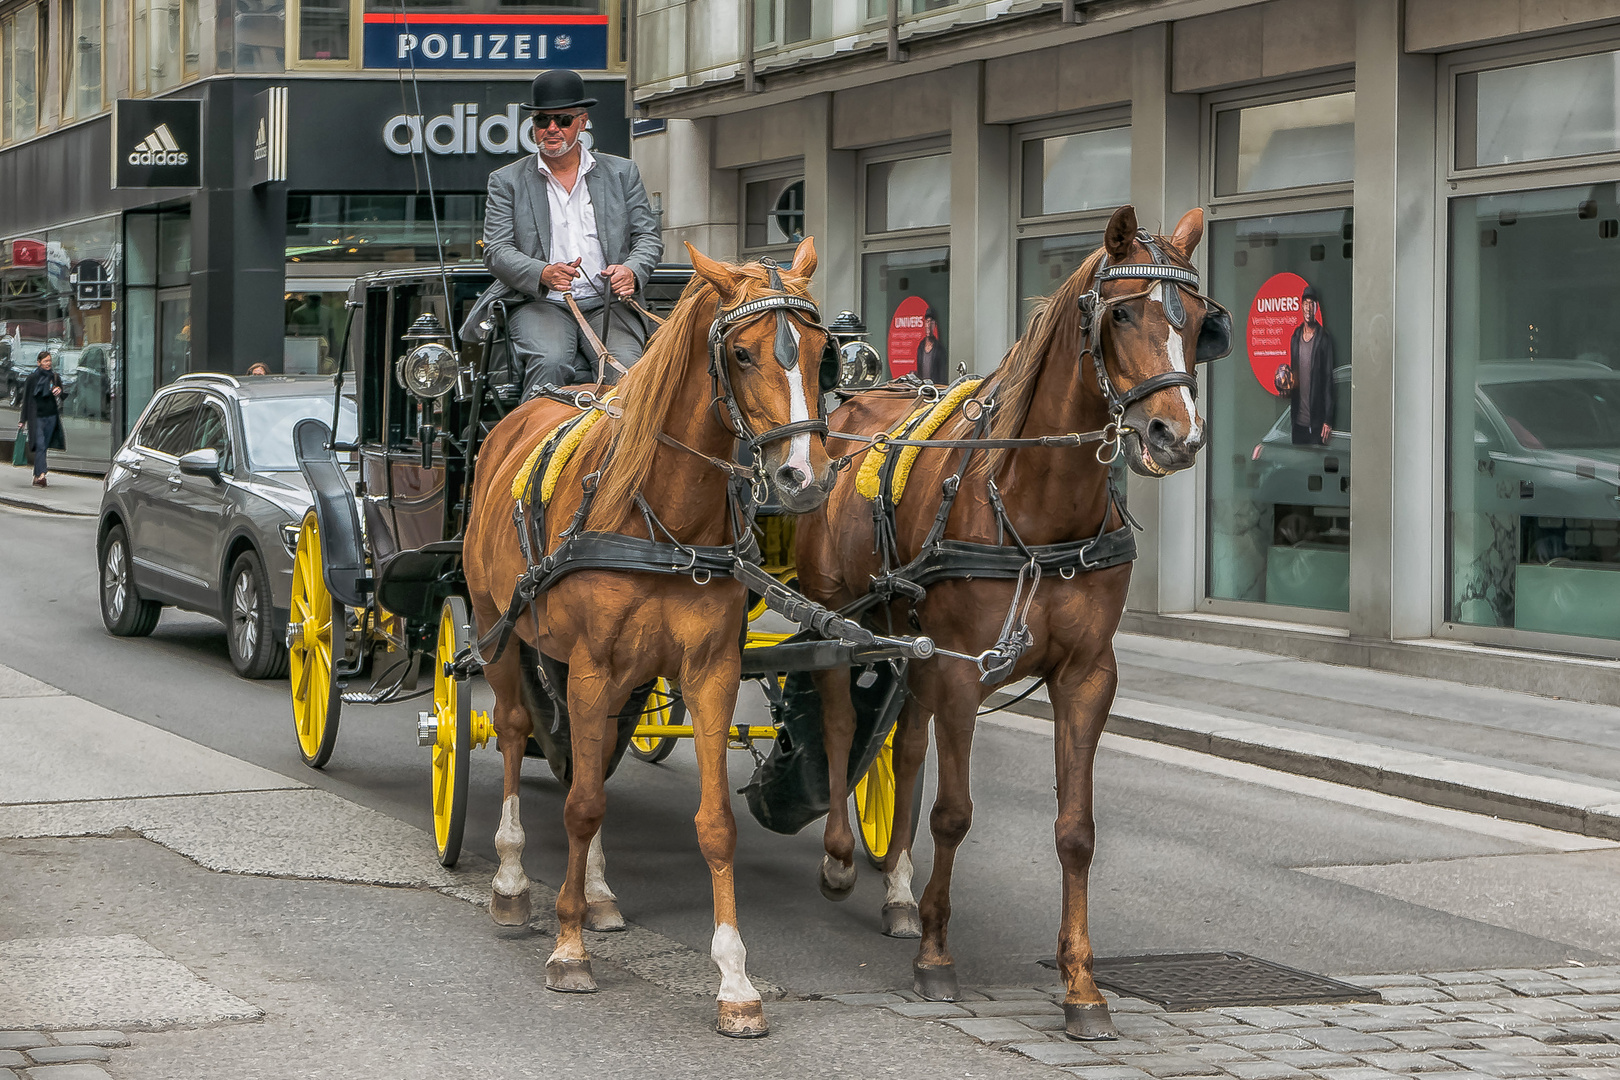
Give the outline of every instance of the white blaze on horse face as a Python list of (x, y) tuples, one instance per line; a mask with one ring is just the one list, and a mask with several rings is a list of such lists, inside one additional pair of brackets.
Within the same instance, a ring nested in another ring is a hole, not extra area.
[[(1178, 372), (1187, 373), (1184, 345), (1180, 329), (1170, 324), (1166, 345), (1166, 352), (1173, 369)], [(1200, 429), (1196, 407), (1188, 387), (1177, 387), (1188, 416), (1189, 430), (1187, 441), (1199, 439)], [(1162, 308), (1164, 302), (1163, 293), (1164, 286), (1162, 282), (1155, 284), (1149, 296), (1150, 300), (1160, 303)]]
[(895, 869), (884, 875), (887, 889), (885, 906), (896, 904), (912, 904), (916, 902), (912, 891), (913, 865), (908, 851), (902, 851), (896, 862)]
[[(790, 393), (790, 420), (795, 423), (809, 420), (808, 404), (804, 389), (800, 363), (796, 360), (794, 366), (787, 370)], [(793, 435), (789, 444), (789, 451), (785, 464), (797, 468), (808, 484), (814, 478), (809, 456), (810, 436), (807, 432)], [(800, 333), (790, 318), (787, 325), (794, 341), (796, 359), (800, 355), (799, 348), (801, 341)]]
[(615, 895), (605, 880), (605, 857), (600, 828), (588, 848), (584, 888), (586, 902), (591, 903), (616, 901)]
[(493, 886), (495, 891), (506, 897), (516, 897), (529, 891), (530, 883), (523, 871), (521, 861), (526, 838), (520, 823), (518, 795), (510, 795), (504, 801), (501, 822), (495, 837), (495, 846), (500, 859), (500, 866), (494, 877)]
[(746, 950), (736, 927), (728, 923), (723, 923), (716, 926), (711, 949), (711, 957), (720, 969), (721, 982), (717, 1001), (736, 1003), (761, 1001), (760, 995), (746, 975)]

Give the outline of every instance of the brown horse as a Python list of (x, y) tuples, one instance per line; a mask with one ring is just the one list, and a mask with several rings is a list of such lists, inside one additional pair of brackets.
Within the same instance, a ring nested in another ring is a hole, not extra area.
[[(954, 857), (972, 822), (968, 763), (977, 709), (999, 683), (1032, 676), (1046, 679), (1054, 712), (1058, 813), (1055, 832), (1064, 885), (1058, 959), (1067, 988), (1066, 1031), (1078, 1039), (1114, 1037), (1106, 1005), (1094, 982), (1087, 919), (1087, 879), (1094, 846), (1092, 763), (1118, 680), (1111, 641), (1123, 611), (1134, 549), (1111, 491), (1107, 461), (1115, 445), (1136, 472), (1157, 477), (1191, 466), (1205, 436), (1191, 395), (1191, 364), (1207, 313), (1220, 310), (1190, 289), (1183, 308), (1172, 273), (1195, 283), (1189, 260), (1203, 233), (1202, 210), (1188, 212), (1169, 239), (1139, 234), (1134, 210), (1127, 205), (1112, 215), (1104, 242), (1047, 302), (1001, 364), (934, 437), (1012, 439), (1106, 430), (1119, 441), (1073, 448), (1032, 445), (985, 450), (921, 450), (894, 516), (895, 563), (916, 559), (941, 506), (943, 485), (972, 453), (944, 531), (947, 540), (1035, 547), (1090, 540), (1117, 529), (1117, 566), (1092, 570), (1071, 565), (1033, 583), (983, 576), (944, 576), (916, 603), (891, 597), (868, 617), (932, 636), (941, 653), (909, 667), (909, 699), (895, 731), (896, 795), (891, 847), (886, 857), (885, 934), (922, 938), (914, 969), (916, 992), (932, 1000), (953, 1000), (958, 986), (946, 938)], [(865, 597), (880, 566), (871, 502), (856, 492), (851, 469), (822, 508), (800, 520), (796, 560), (802, 588), (812, 598), (837, 609)], [(855, 877), (846, 774), (856, 720), (844, 672), (818, 673), (832, 790), (821, 875), (823, 891), (837, 900), (847, 896)], [(911, 893), (912, 790), (926, 755), (929, 720), (933, 718), (939, 765), (938, 795), (929, 821), (935, 845), (933, 870), (919, 908)], [(916, 396), (880, 390), (853, 398), (829, 418), (833, 430), (874, 435), (892, 429), (918, 405)], [(1012, 664), (984, 680), (972, 658), (984, 659), (1012, 605), (1026, 604), (1027, 646)], [(1158, 263), (1134, 278), (1120, 264)], [(832, 452), (858, 451), (862, 445), (843, 440)], [(961, 413), (988, 417), (981, 427)]]
[[(535, 671), (525, 671), (524, 653), (566, 663), (567, 732), (572, 756), (558, 771), (572, 776), (563, 814), (570, 841), (566, 880), (556, 899), (560, 933), (547, 967), (547, 987), (564, 992), (595, 991), (581, 929), (624, 927), (603, 877), (599, 830), (606, 810), (603, 781), (624, 747), (615, 720), (635, 690), (660, 676), (679, 682), (692, 721), (703, 792), (695, 826), (712, 877), (715, 931), (711, 953), (721, 972), (718, 1028), (726, 1036), (755, 1036), (767, 1031), (759, 996), (746, 975), (744, 946), (738, 931), (733, 876), (735, 833), (725, 754), (738, 691), (747, 589), (719, 572), (664, 573), (585, 568), (562, 577), (536, 598), (515, 628), (527, 649), (509, 648), (484, 669), (496, 698), (494, 721), (505, 766), (505, 800), (496, 845), (501, 859), (490, 910), (497, 924), (522, 925), (530, 916), (518, 800), (521, 763), (533, 725), (524, 693), (534, 694)], [(789, 268), (726, 265), (688, 248), (696, 274), (671, 317), (617, 388), (622, 409), (594, 424), (559, 475), (545, 518), (544, 551), (554, 553), (592, 485), (596, 489), (582, 530), (706, 547), (732, 544), (735, 525), (728, 501), (729, 472), (742, 433), (751, 437), (783, 504), (794, 511), (818, 507), (832, 486), (832, 468), (819, 438), (818, 379), (826, 338), (807, 295), (817, 256), (807, 237)], [(501, 621), (516, 581), (531, 568), (513, 525), (513, 482), (545, 434), (579, 410), (542, 397), (524, 404), (499, 423), (481, 449), (463, 558), (477, 625), (487, 631)]]

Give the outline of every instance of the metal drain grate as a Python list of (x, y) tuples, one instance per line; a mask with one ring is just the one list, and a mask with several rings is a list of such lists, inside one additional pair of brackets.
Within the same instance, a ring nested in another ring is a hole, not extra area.
[[(1237, 952), (1187, 953), (1096, 959), (1093, 974), (1098, 986), (1126, 996), (1149, 1000), (1172, 1012), (1227, 1007), (1364, 1002), (1379, 1003), (1383, 998), (1374, 991)], [(1042, 960), (1043, 965), (1055, 967), (1055, 960)]]

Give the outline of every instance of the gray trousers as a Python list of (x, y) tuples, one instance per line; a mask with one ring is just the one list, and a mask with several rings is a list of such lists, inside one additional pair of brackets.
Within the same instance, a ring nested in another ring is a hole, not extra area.
[[(564, 305), (539, 299), (511, 309), (507, 318), (514, 351), (524, 368), (524, 400), (529, 400), (546, 384), (562, 386), (590, 384), (597, 380), (597, 357), (570, 310)], [(648, 334), (642, 317), (622, 303), (613, 304), (610, 328), (604, 340), (609, 352), (627, 369), (641, 358)], [(602, 337), (600, 308), (584, 311), (596, 334)], [(616, 383), (619, 373), (611, 365), (603, 364), (606, 384)]]

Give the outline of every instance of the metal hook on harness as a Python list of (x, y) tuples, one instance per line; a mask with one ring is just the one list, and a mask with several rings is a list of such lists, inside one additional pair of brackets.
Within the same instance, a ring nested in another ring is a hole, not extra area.
[(1122, 444), (1124, 429), (1120, 415), (1115, 415), (1103, 429), (1103, 438), (1095, 453), (1096, 460), (1102, 465), (1111, 465), (1118, 460), (1123, 451)]
[(707, 568), (696, 568), (691, 571), (691, 578), (694, 584), (701, 586), (706, 585), (712, 580), (712, 572)]

